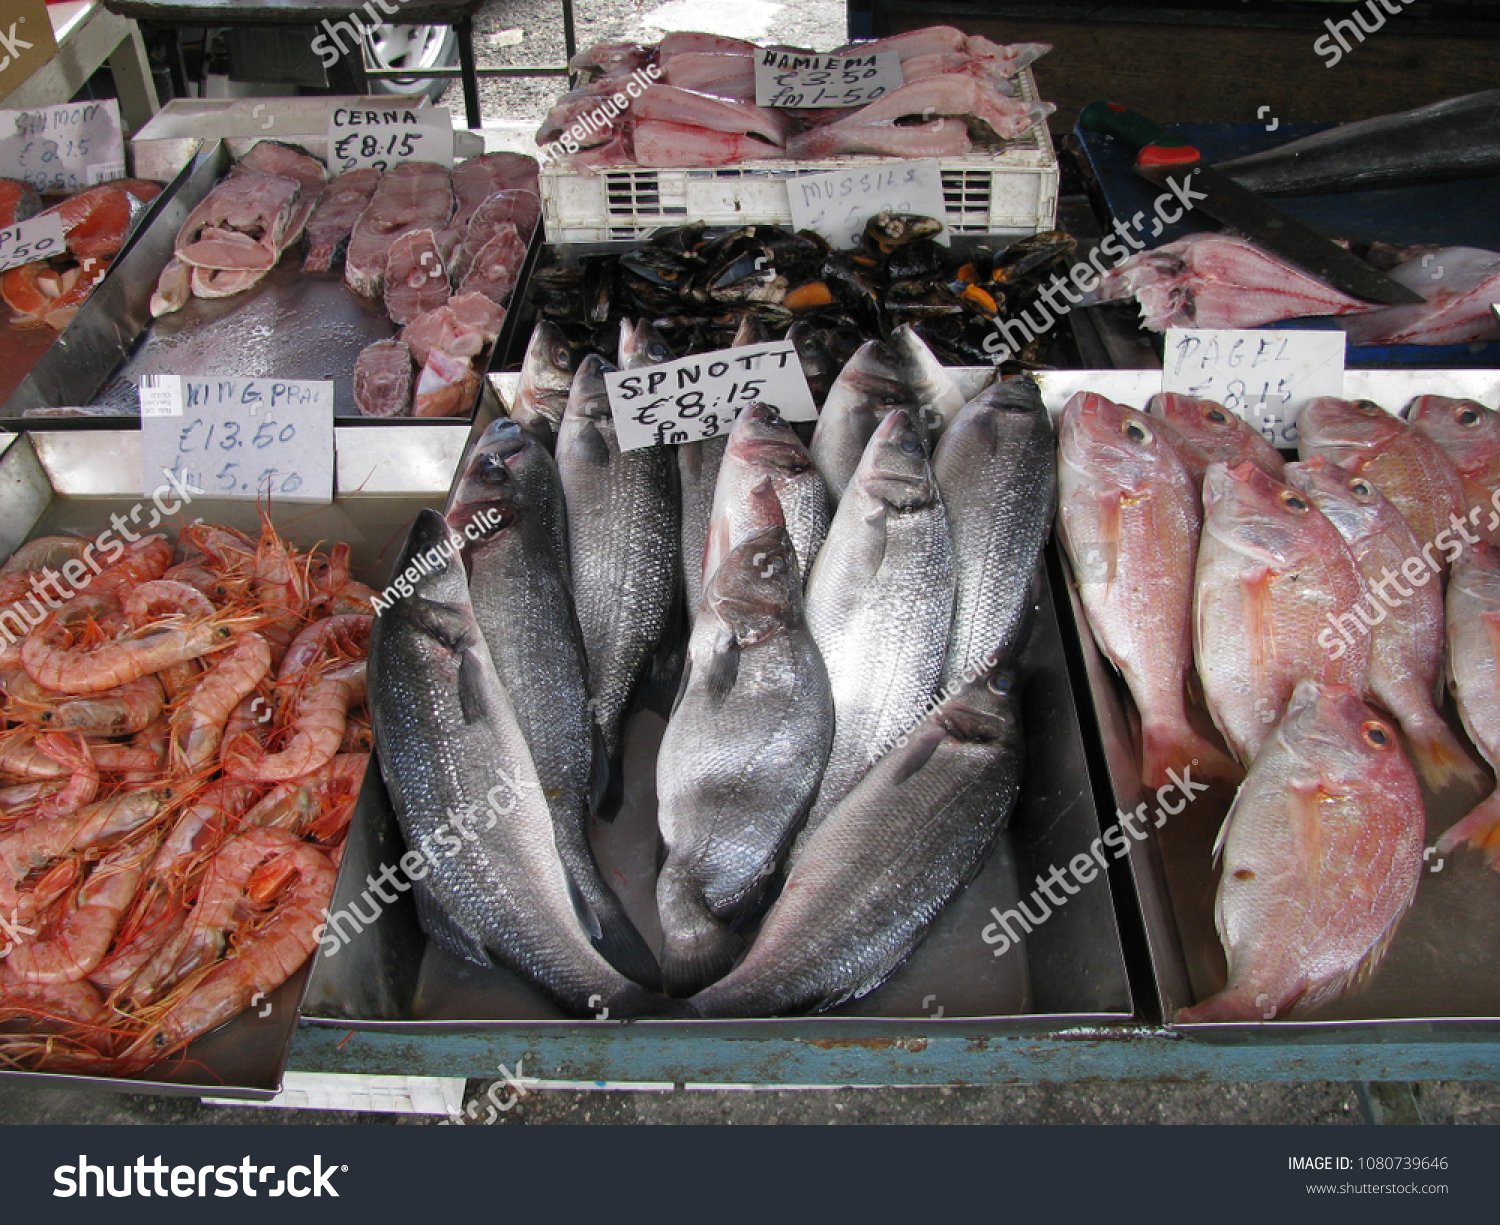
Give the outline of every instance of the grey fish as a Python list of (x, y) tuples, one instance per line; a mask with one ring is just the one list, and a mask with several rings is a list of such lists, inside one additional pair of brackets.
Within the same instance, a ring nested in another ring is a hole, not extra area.
[(690, 995), (727, 971), (743, 942), (733, 929), (754, 915), (816, 790), (832, 740), (834, 711), (826, 670), (806, 624), (794, 548), (785, 527), (771, 525), (735, 548), (709, 581), (702, 610), (692, 633), (689, 667), (681, 697), (663, 738), (657, 762), (658, 818), (666, 852), (657, 884), (658, 907), (665, 939), (662, 955), (663, 975), (670, 995)]
[(580, 364), (558, 437), (557, 461), (568, 512), (574, 596), (589, 668), (589, 687), (608, 762), (618, 760), (624, 716), (666, 630), (678, 590), (678, 497), (675, 459), (666, 448), (654, 447), (621, 453), (602, 377), (613, 366), (593, 353)]
[(619, 367), (626, 370), (667, 362), (675, 356), (657, 329), (646, 319), (635, 321), (621, 319), (618, 351)]
[(889, 347), (897, 357), (902, 379), (918, 407), (923, 422), (934, 436), (939, 435), (965, 405), (965, 398), (941, 362), (910, 325), (903, 324), (892, 331)]
[(509, 410), (511, 418), (550, 452), (554, 449), (556, 434), (566, 407), (570, 388), (577, 369), (579, 355), (559, 326), (544, 319), (537, 323), (528, 342), (521, 366), (521, 378)]
[(1019, 790), (1024, 750), (1011, 673), (1003, 666), (965, 687), (926, 717), (833, 811), (809, 839), (792, 866), (784, 889), (765, 919), (748, 954), (729, 974), (693, 998), (692, 1007), (703, 1017), (749, 1017), (822, 1010), (864, 996), (881, 984), (921, 941), (935, 917), (973, 879), (1012, 812)]
[(822, 406), (809, 450), (835, 502), (842, 498), (869, 441), (883, 418), (897, 406), (916, 412), (918, 405), (903, 380), (898, 358), (879, 341), (866, 341), (840, 371)]
[(716, 437), (677, 445), (676, 455), (681, 493), (680, 545), (684, 588), (689, 619), (695, 618), (703, 593), (705, 554), (713, 511), (715, 495), (729, 438), (726, 433)]
[(952, 534), (957, 581), (954, 615), (942, 680), (944, 686), (986, 670), (1001, 653), (1019, 654), (1031, 626), (1040, 553), (1051, 529), (1056, 502), (1055, 437), (1036, 382), (1023, 376), (987, 387), (954, 417), (935, 449), (932, 468), (946, 506)]
[[(429, 871), (415, 886), (423, 927), (442, 946), (481, 965), (502, 963), (531, 979), (571, 1012), (586, 1016), (601, 1003), (617, 1016), (660, 1012), (665, 1004), (622, 976), (599, 955), (590, 941), (593, 918), (569, 880), (557, 850), (552, 816), (514, 709), (498, 679), (474, 615), (461, 561), (446, 550), (449, 532), (440, 513), (425, 509), (419, 515), (398, 565), (399, 573), (418, 574), (412, 596), (398, 596), (372, 627), (369, 656), (370, 708), (382, 773), (409, 848), (425, 857)], [(440, 558), (425, 574), (413, 566), (418, 556)]]
[(600, 873), (589, 842), (590, 817), (601, 789), (595, 767), (597, 732), (588, 706), (587, 665), (561, 546), (552, 531), (553, 502), (561, 500), (560, 482), (552, 457), (514, 422), (502, 418), (493, 423), (472, 452), (445, 520), (451, 531), (465, 534), (471, 602), (500, 681), (511, 700), (552, 814), (558, 850), (570, 879), (597, 920), (596, 949), (624, 975), (654, 988), (660, 986), (656, 960)]
[(1488, 90), (1438, 102), (1403, 112), (1352, 122), (1258, 153), (1218, 164), (1216, 168), (1252, 191), (1268, 195), (1311, 195), (1428, 183), (1500, 173), (1500, 90)]
[(831, 518), (827, 488), (802, 442), (773, 406), (757, 402), (742, 411), (728, 435), (728, 445), (716, 487), (708, 543), (702, 560), (704, 580), (711, 577), (725, 556), (758, 526), (746, 507), (752, 490), (769, 478), (796, 551), (798, 567), (805, 580), (824, 542)]
[(792, 341), (796, 349), (803, 372), (815, 403), (823, 404), (839, 371), (838, 363), (818, 330), (808, 321), (796, 321), (787, 331), (785, 339)]
[(807, 618), (828, 670), (836, 711), (835, 739), (821, 786), (799, 846), (890, 746), (917, 723), (941, 673), (953, 611), (956, 579), (949, 522), (920, 432), (908, 410), (891, 411), (872, 438), (834, 518), (808, 582)]

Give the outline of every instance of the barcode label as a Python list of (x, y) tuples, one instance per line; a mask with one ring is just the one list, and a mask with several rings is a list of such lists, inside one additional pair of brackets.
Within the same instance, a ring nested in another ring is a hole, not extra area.
[(142, 417), (179, 417), (184, 414), (181, 376), (161, 375), (148, 375), (141, 378), (140, 391), (140, 412)]
[(115, 160), (92, 165), (87, 168), (86, 178), (89, 186), (124, 178), (126, 174), (125, 163), (121, 160)]

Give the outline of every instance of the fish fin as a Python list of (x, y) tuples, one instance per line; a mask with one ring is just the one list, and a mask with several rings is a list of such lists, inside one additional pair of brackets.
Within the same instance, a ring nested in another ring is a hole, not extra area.
[(591, 941), (601, 956), (624, 975), (653, 991), (661, 991), (663, 982), (661, 967), (646, 942), (621, 908), (617, 914), (608, 915), (608, 922), (601, 923), (601, 934)]
[(1271, 642), (1272, 618), (1272, 587), (1273, 571), (1267, 566), (1240, 573), (1240, 581), (1244, 603), (1244, 623), (1249, 653), (1248, 670), (1252, 676), (1260, 676), (1268, 665), (1264, 648)]
[(460, 605), (449, 604), (414, 596), (409, 603), (409, 614), (414, 624), (424, 633), (451, 651), (462, 651), (475, 640), (473, 615)]
[(1179, 1010), (1173, 1018), (1173, 1024), (1240, 1023), (1264, 1022), (1284, 1013), (1299, 998), (1295, 994), (1274, 1004), (1266, 992), (1254, 992), (1251, 987), (1239, 985), (1227, 985), (1223, 990), (1197, 1004)]
[(485, 691), (481, 665), (473, 651), (465, 650), (461, 656), (458, 673), (458, 694), (461, 712), (466, 724), (471, 725), (485, 720), (491, 713), (490, 701)]
[(902, 755), (894, 783), (897, 787), (902, 786), (925, 766), (948, 736), (942, 727), (933, 722), (924, 722), (917, 730), (909, 734), (909, 743)]
[(737, 640), (732, 636), (726, 636), (726, 639), (717, 644), (705, 672), (705, 684), (711, 700), (717, 705), (727, 699), (734, 689), (738, 675), (741, 649)]
[(660, 961), (663, 984), (668, 995), (679, 997), (692, 996), (727, 973), (745, 944), (744, 940), (711, 912), (698, 884), (674, 870), (669, 859), (658, 879), (657, 897), (664, 937)]
[(598, 819), (604, 807), (609, 786), (610, 768), (603, 732), (597, 723), (591, 717), (589, 723), (592, 748), (589, 781), (589, 805), (590, 815)]
[(1440, 716), (1434, 711), (1424, 717), (1422, 724), (1404, 728), (1414, 761), (1423, 778), (1432, 790), (1440, 791), (1459, 783), (1476, 794), (1481, 794), (1490, 786), (1487, 776), (1468, 754)]
[(1232, 757), (1201, 735), (1187, 722), (1184, 714), (1180, 723), (1174, 724), (1156, 720), (1144, 723), (1141, 730), (1142, 746), (1142, 783), (1148, 789), (1158, 789), (1172, 782), (1172, 770), (1181, 773), (1189, 768), (1198, 775), (1211, 780), (1236, 783), (1243, 778), (1244, 770)]
[(564, 873), (569, 899), (573, 909), (586, 936), (592, 944), (598, 945), (603, 937), (603, 928), (597, 913), (584, 896), (573, 877), (565, 869)]
[(1323, 799), (1331, 794), (1320, 779), (1313, 777), (1294, 777), (1289, 780), (1287, 820), (1300, 862), (1312, 864), (1322, 862), (1321, 846), (1322, 840), (1321, 804)]
[(1420, 873), (1413, 875), (1411, 889), (1391, 918), (1389, 924), (1360, 960), (1346, 972), (1326, 981), (1312, 985), (1295, 1002), (1299, 1012), (1311, 1011), (1338, 998), (1373, 974), (1388, 951), (1399, 924), (1414, 900)]
[(598, 467), (607, 467), (610, 462), (610, 449), (607, 441), (597, 426), (591, 421), (582, 424), (574, 438), (574, 457), (583, 463)]
[(1110, 591), (1116, 574), (1122, 523), (1122, 508), (1126, 494), (1122, 491), (1118, 490), (1108, 494), (1097, 494), (1096, 499), (1099, 511), (1099, 536), (1095, 546), (1103, 550), (1106, 566), (1104, 581), (1106, 593)]
[(1464, 843), (1487, 855), (1491, 866), (1500, 872), (1500, 790), (1496, 790), (1466, 816), (1442, 835), (1436, 845), (1440, 853), (1445, 853)]
[(437, 900), (425, 882), (414, 882), (413, 891), (419, 926), (433, 941), (450, 954), (480, 966), (491, 967), (496, 964), (479, 937), (462, 929), (445, 907)]

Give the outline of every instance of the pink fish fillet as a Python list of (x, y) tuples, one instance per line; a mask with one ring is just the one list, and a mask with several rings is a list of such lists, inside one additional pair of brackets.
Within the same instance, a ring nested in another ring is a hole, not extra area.
[(667, 34), (657, 46), (658, 61), (665, 61), (676, 55), (689, 52), (730, 53), (753, 55), (760, 49), (755, 43), (733, 37), (694, 32), (677, 32)]
[(353, 391), (356, 404), (362, 416), (381, 418), (411, 415), (413, 394), (413, 365), (411, 349), (401, 340), (384, 340), (373, 343), (362, 350), (356, 359), (353, 378)]
[(480, 377), (467, 359), (452, 356), (438, 349), (430, 351), (417, 382), (412, 415), (418, 417), (438, 417), (464, 415), (468, 412), (480, 387)]
[(833, 53), (843, 55), (868, 54), (893, 50), (901, 57), (903, 64), (907, 59), (919, 56), (942, 53), (965, 53), (970, 37), (952, 26), (931, 26), (875, 40), (850, 43)]
[(390, 247), (384, 277), (383, 298), (387, 313), (393, 322), (403, 324), (409, 323), (423, 313), (441, 306), (450, 296), (450, 279), (432, 230), (425, 229), (402, 235)]
[(951, 116), (977, 119), (989, 127), (1000, 139), (1015, 140), (1045, 120), (1056, 108), (1051, 103), (1031, 103), (1006, 95), (989, 80), (963, 74), (944, 74), (906, 84), (859, 109), (832, 125), (847, 127), (892, 121), (908, 116)]
[(506, 314), (505, 308), (497, 305), (481, 293), (454, 295), (442, 306), (419, 316), (402, 330), (399, 339), (407, 345), (418, 364), (425, 364), (431, 351), (436, 349), (455, 357), (469, 358), (476, 357), (497, 338)]
[(1370, 310), (1370, 304), (1347, 296), (1286, 264), (1247, 241), (1219, 233), (1199, 233), (1130, 257), (1110, 272), (1083, 304), (1136, 297), (1146, 329), (1161, 332), (1171, 327), (1244, 328), (1295, 317), (1351, 314)]
[(647, 88), (631, 109), (637, 121), (661, 121), (731, 133), (754, 133), (779, 146), (785, 143), (789, 123), (784, 113), (668, 85), (656, 84)]
[(972, 142), (963, 123), (949, 117), (915, 125), (899, 126), (891, 123), (847, 126), (835, 123), (792, 137), (787, 144), (787, 155), (801, 159), (821, 159), (848, 154), (869, 154), (908, 158), (965, 156), (972, 150)]
[(345, 259), (345, 283), (359, 295), (376, 298), (381, 292), (390, 246), (403, 234), (423, 229), (442, 230), (451, 218), (455, 205), (449, 170), (434, 163), (408, 162), (396, 164), (386, 172), (351, 235)]
[(238, 160), (230, 172), (231, 176), (249, 174), (288, 177), (298, 182), (307, 196), (316, 200), (327, 178), (326, 169), (322, 163), (297, 147), (274, 141), (260, 140)]
[(553, 142), (571, 130), (575, 140), (585, 147), (604, 142), (629, 112), (628, 106), (622, 114), (613, 114), (613, 104), (606, 106), (617, 90), (617, 81), (606, 78), (562, 95), (545, 116), (534, 138), (539, 146)]
[(627, 76), (637, 68), (643, 67), (652, 60), (652, 49), (633, 43), (618, 44), (596, 44), (575, 54), (569, 62), (569, 67), (575, 71), (601, 73), (609, 77)]
[(473, 255), (466, 272), (458, 288), (460, 294), (481, 293), (499, 306), (504, 306), (514, 290), (524, 263), (527, 249), (514, 226), (507, 223), (499, 226), (495, 236)]
[(472, 158), (456, 166), (452, 173), (452, 185), (456, 201), (455, 211), (439, 241), (440, 247), (455, 245), (461, 241), (473, 215), (487, 201), (499, 192), (520, 191), (539, 197), (539, 169), (537, 160), (530, 156), (508, 152), (495, 152)]
[(456, 281), (461, 281), (466, 274), (475, 256), (508, 225), (515, 229), (524, 245), (529, 244), (541, 214), (541, 201), (538, 195), (529, 190), (500, 191), (485, 201), (470, 219), (460, 247), (452, 259), (450, 269)]
[(737, 162), (779, 159), (786, 156), (783, 149), (750, 135), (722, 132), (700, 127), (662, 121), (644, 121), (637, 124), (634, 135), (635, 158), (641, 166), (676, 167), (698, 167), (730, 165)]
[(1388, 275), (1424, 296), (1428, 303), (1384, 307), (1341, 324), (1353, 345), (1388, 345), (1399, 344), (1438, 345), (1500, 340), (1500, 325), (1490, 307), (1500, 301), (1500, 253), (1475, 248), (1444, 248), (1404, 262)]
[(673, 56), (662, 64), (662, 78), (668, 85), (743, 102), (753, 102), (756, 92), (753, 56), (743, 54), (702, 52), (687, 52)]
[(379, 184), (381, 171), (368, 167), (347, 172), (336, 177), (325, 186), (307, 226), (309, 245), (303, 265), (303, 272), (328, 272), (341, 255), (353, 229)]

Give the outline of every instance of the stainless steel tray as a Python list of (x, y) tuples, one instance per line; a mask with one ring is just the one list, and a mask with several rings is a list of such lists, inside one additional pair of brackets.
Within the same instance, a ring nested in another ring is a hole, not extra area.
[[(888, 982), (867, 998), (820, 1017), (772, 1022), (824, 1034), (833, 1042), (851, 1021), (985, 1019), (998, 1034), (1124, 1022), (1135, 1014), (1109, 882), (1098, 876), (1016, 948), (997, 958), (981, 935), (994, 907), (1004, 911), (1032, 892), (1031, 880), (1085, 852), (1101, 831), (1053, 598), (1047, 588), (1022, 665), (1022, 710), (1028, 761), (1022, 793), (1011, 824), (975, 881), (940, 916), (925, 941)], [(616, 1021), (571, 1021), (533, 987), (505, 970), (481, 970), (442, 953), (422, 936), (409, 895), (404, 894), (334, 956), (319, 956), (304, 1007), (305, 1018), (349, 1028), (394, 1029), (419, 1033), (458, 1029), (496, 1030), (546, 1025), (609, 1027)], [(624, 810), (612, 825), (595, 827), (594, 845), (602, 868), (648, 941), (660, 944), (653, 897), (657, 846), (653, 762), (665, 721), (656, 713), (641, 710), (628, 725)], [(359, 901), (367, 875), (398, 861), (405, 848), (383, 787), (371, 770), (347, 844), (345, 865), (332, 911)], [(743, 1023), (717, 1022), (644, 1022), (733, 1034)], [(518, 375), (499, 375), (502, 397), (510, 398)], [(990, 371), (956, 372), (976, 389)]]
[[(423, 506), (441, 506), (471, 432), (470, 423), (453, 421), (408, 437), (397, 454), (388, 436), (365, 430), (337, 430), (337, 496), (332, 506), (311, 508), (299, 504), (268, 508), (281, 534), (304, 548), (318, 542), (350, 544), (354, 576), (378, 589), (388, 577), (412, 519)], [(73, 431), (5, 435), (0, 450), (0, 556), (7, 556), (32, 536), (54, 533), (94, 535), (108, 525), (110, 513), (128, 515), (133, 507), (151, 504), (140, 497), (141, 447), (138, 431)], [(306, 964), (262, 1004), (196, 1041), (177, 1059), (167, 1061), (132, 1079), (17, 1072), (5, 1073), (93, 1083), (128, 1091), (198, 1095), (205, 1087), (220, 1095), (268, 1098), (278, 1089), (311, 967)], [(259, 533), (259, 513), (255, 502), (222, 502), (204, 496), (184, 508), (180, 522), (199, 518)], [(174, 534), (176, 523), (168, 522), (160, 529)]]
[[(355, 295), (343, 283), (342, 272), (303, 274), (298, 258), (287, 256), (264, 280), (245, 293), (214, 301), (191, 297), (182, 310), (156, 320), (150, 315), (150, 298), (185, 218), (230, 169), (233, 159), (228, 141), (206, 142), (164, 194), (165, 200), (130, 250), (80, 310), (63, 337), (20, 384), (0, 411), (0, 427), (59, 429), (116, 424), (139, 419), (139, 378), (153, 374), (265, 377), (334, 381), (335, 417), (374, 426), (426, 427), (456, 420), (399, 418), (375, 421), (361, 417), (353, 401), (353, 367), (359, 351), (372, 342), (392, 337), (397, 331), (380, 304)], [(516, 324), (507, 316), (484, 372), (513, 347)], [(541, 243), (540, 226), (527, 255), (514, 301), (523, 293)], [(486, 397), (487, 380), (483, 377), (469, 417)], [(79, 415), (53, 416), (43, 411), (61, 408), (81, 409)]]
[[(1403, 920), (1383, 962), (1369, 981), (1313, 1016), (1250, 1024), (1173, 1025), (1176, 1031), (1201, 1040), (1236, 1043), (1368, 1039), (1493, 1036), (1500, 1031), (1500, 880), (1473, 851), (1463, 849), (1428, 861), (1413, 908)], [(1224, 982), (1226, 970), (1212, 915), (1218, 876), (1211, 848), (1233, 796), (1225, 789), (1200, 796), (1181, 817), (1172, 817), (1147, 842), (1131, 842), (1130, 863), (1142, 914), (1161, 1012), (1169, 1023), (1177, 1010), (1214, 993)], [(1117, 808), (1127, 813), (1153, 798), (1140, 784), (1138, 718), (1122, 681), (1098, 651), (1071, 582), (1068, 595), (1107, 772)], [(1420, 393), (1461, 396), (1500, 405), (1500, 371), (1450, 370), (1358, 370), (1345, 373), (1344, 396), (1370, 399), (1395, 412)], [(1160, 371), (1067, 371), (1041, 376), (1045, 402), (1055, 415), (1075, 391), (1088, 390), (1139, 409), (1162, 387)], [(1427, 806), (1427, 846), (1468, 810), (1463, 797), (1437, 798), (1423, 788)], [(1450, 705), (1446, 713), (1461, 739), (1464, 733)]]

